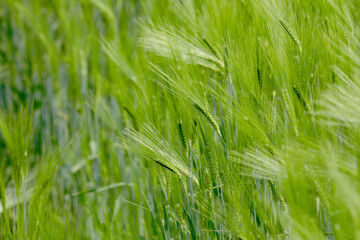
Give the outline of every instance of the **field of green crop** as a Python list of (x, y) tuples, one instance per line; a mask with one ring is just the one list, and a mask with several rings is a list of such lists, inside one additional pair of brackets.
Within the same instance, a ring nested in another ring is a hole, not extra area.
[(309, 239), (360, 239), (360, 0), (28, 0), (0, 0), (0, 239)]

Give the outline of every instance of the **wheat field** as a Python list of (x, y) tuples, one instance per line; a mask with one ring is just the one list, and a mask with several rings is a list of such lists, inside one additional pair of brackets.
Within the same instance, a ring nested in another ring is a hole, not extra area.
[(0, 0), (0, 239), (310, 239), (360, 239), (360, 2), (355, 0), (63, 0)]

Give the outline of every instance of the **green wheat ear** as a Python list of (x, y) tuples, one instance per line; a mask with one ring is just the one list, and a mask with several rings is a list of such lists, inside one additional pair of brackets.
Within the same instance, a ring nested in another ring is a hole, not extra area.
[(181, 208), (180, 204), (176, 204), (175, 206), (175, 210), (177, 217), (178, 220), (181, 225), (181, 226), (185, 225), (185, 220), (183, 216), (182, 206)]
[(292, 123), (296, 136), (299, 136), (297, 120), (296, 117), (294, 107), (291, 100), (290, 96), (287, 90), (288, 89), (283, 89), (282, 92), (283, 98), (285, 103), (286, 109), (287, 110), (290, 117), (290, 119)]
[(204, 116), (213, 127), (219, 135), (221, 138), (222, 136), (219, 125), (217, 123), (211, 114), (203, 107), (196, 103), (194, 103), (193, 106)]
[(208, 168), (206, 168), (204, 173), (205, 183), (207, 187), (207, 190), (206, 190), (209, 197), (211, 200), (213, 197), (213, 184), (210, 172), (209, 172)]
[(184, 131), (182, 121), (179, 121), (178, 124), (178, 129), (181, 142), (186, 152), (188, 151), (188, 145), (186, 137)]
[(310, 106), (300, 89), (297, 88), (296, 85), (293, 85), (293, 89), (297, 97), (300, 101), (307, 112), (310, 113), (311, 111)]
[(278, 21), (283, 28), (290, 37), (294, 42), (297, 46), (301, 54), (302, 50), (302, 47), (300, 42), (295, 33), (285, 20), (282, 18), (280, 17), (276, 19), (278, 20)]
[(275, 131), (276, 125), (277, 108), (277, 102), (276, 95), (276, 91), (274, 90), (272, 94), (272, 103), (271, 107), (272, 109), (271, 122), (271, 126), (273, 130), (274, 131)]
[[(218, 60), (219, 58), (220, 60), (219, 55), (215, 50), (210, 44), (205, 37), (202, 37), (202, 40), (212, 53), (212, 54), (218, 58)], [(223, 68), (223, 65), (222, 66)]]

